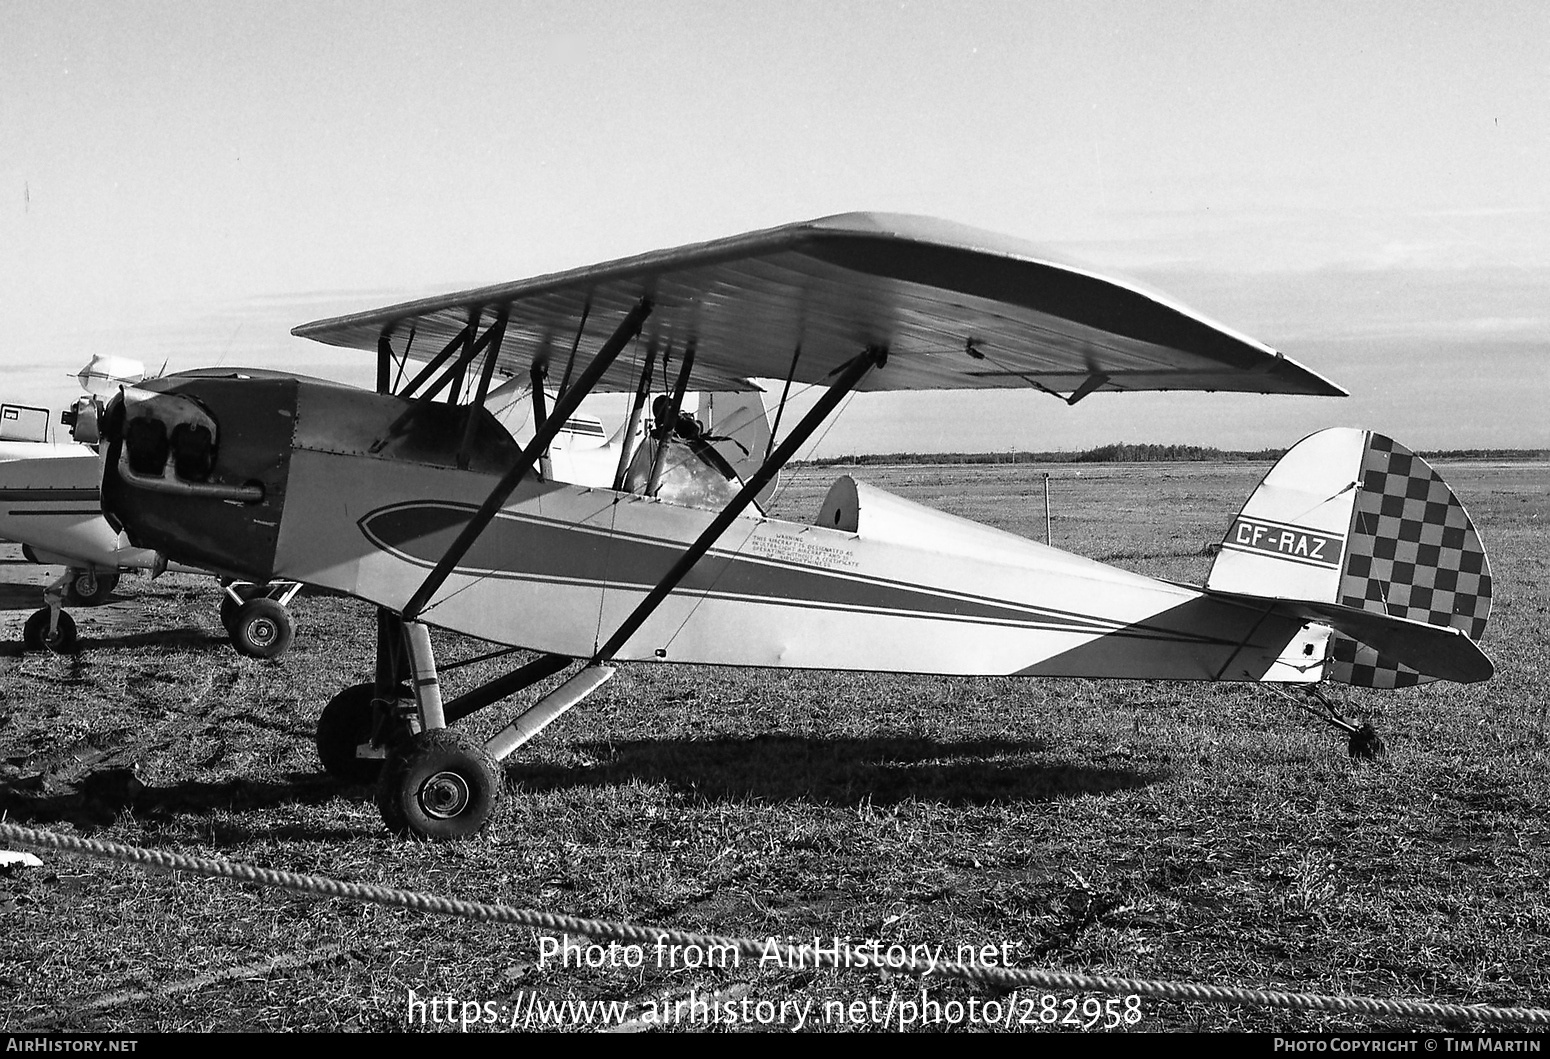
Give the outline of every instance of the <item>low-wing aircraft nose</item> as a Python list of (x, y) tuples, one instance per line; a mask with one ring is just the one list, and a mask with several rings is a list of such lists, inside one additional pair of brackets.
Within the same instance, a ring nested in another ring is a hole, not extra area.
[(185, 373), (123, 389), (105, 412), (107, 446), (103, 450), (102, 502), (104, 513), (135, 545), (160, 551), (172, 560), (243, 578), (265, 580), (271, 577), (294, 435), (298, 379), (238, 371)]

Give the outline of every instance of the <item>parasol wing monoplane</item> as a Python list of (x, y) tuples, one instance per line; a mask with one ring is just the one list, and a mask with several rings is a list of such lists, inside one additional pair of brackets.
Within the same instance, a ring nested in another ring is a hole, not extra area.
[[(621, 661), (925, 673), (1258, 681), (1314, 686), (1327, 676), (1369, 686), (1489, 678), (1492, 666), (1477, 646), (1490, 604), (1490, 573), (1469, 516), (1427, 464), (1385, 437), (1355, 430), (1321, 431), (1289, 451), (1234, 522), (1206, 587), (1147, 578), (906, 501), (846, 477), (836, 482), (811, 524), (767, 517), (756, 498), (854, 390), (1032, 388), (1074, 403), (1102, 391), (1199, 390), (1338, 396), (1344, 391), (1301, 364), (1138, 286), (1064, 264), (1018, 240), (929, 219), (853, 213), (305, 324), (295, 334), (377, 353), (377, 392), (267, 372), (227, 369), (183, 373), (127, 390), (109, 411), (103, 507), (137, 544), (234, 577), (292, 579), (356, 596), (378, 607), (376, 679), (341, 691), (322, 712), (317, 739), (325, 768), (346, 780), (376, 779), (384, 822), (401, 833), (450, 838), (484, 826), (500, 791), (499, 762), (608, 680)], [(687, 393), (747, 394), (765, 387), (780, 391), (764, 451), (732, 467), (713, 430), (684, 412)], [(538, 654), (496, 680), (444, 697), (431, 641), (433, 625)], [(587, 396), (629, 393), (629, 414), (601, 468), (570, 474), (547, 457)], [(486, 742), (468, 737), (454, 722), (570, 669), (574, 671)], [(486, 407), (492, 392), (526, 384), (533, 402), (531, 439), (520, 446)], [(823, 393), (783, 432), (792, 386), (820, 387)]]

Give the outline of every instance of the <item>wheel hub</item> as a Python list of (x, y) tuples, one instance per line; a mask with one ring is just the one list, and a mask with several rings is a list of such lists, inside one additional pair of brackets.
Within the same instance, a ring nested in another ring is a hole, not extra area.
[(466, 779), (456, 772), (443, 771), (430, 776), (421, 787), (419, 793), (420, 804), (428, 816), (440, 819), (451, 819), (462, 813), (472, 800), (472, 794)]
[(248, 630), (249, 639), (255, 646), (266, 647), (273, 643), (278, 635), (278, 631), (274, 622), (266, 618), (258, 618), (251, 623)]

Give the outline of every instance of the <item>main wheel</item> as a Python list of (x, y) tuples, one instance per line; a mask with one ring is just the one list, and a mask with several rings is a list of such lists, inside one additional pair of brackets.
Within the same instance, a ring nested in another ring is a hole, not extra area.
[(74, 570), (72, 578), (66, 590), (65, 600), (73, 605), (88, 606), (96, 606), (102, 603), (118, 584), (119, 575), (117, 570), (105, 570), (95, 574), (88, 570)]
[(46, 649), (54, 653), (67, 653), (75, 647), (77, 634), (76, 626), (72, 618), (64, 611), (60, 612), (57, 630), (50, 635), (50, 608), (44, 607), (30, 616), (24, 624), (23, 635), (24, 647), (35, 650)]
[[(356, 755), (357, 748), (371, 738), (376, 721), (375, 684), (370, 682), (344, 688), (324, 707), (318, 724), (316, 741), (320, 762), (329, 774), (347, 783), (362, 784), (375, 782), (380, 776), (384, 762), (381, 758), (361, 758)], [(409, 728), (395, 717), (388, 735), (389, 748), (399, 745), (411, 735)], [(395, 690), (398, 698), (406, 698), (411, 694), (408, 688), (402, 686)]]
[(357, 748), (370, 738), (375, 724), (375, 686), (370, 682), (347, 687), (334, 696), (321, 712), (316, 734), (316, 743), (320, 762), (329, 774), (347, 783), (362, 784), (374, 782), (382, 772), (382, 759), (361, 758), (356, 755)]
[(222, 626), (227, 630), (229, 636), (234, 634), (234, 625), (237, 613), (244, 604), (240, 601), (232, 599), (230, 595), (223, 592), (219, 610), (219, 615)]
[(266, 598), (255, 598), (241, 605), (233, 617), (230, 629), (232, 644), (239, 654), (256, 658), (277, 658), (288, 649), (295, 634), (290, 615), (281, 604)]
[(391, 753), (379, 781), (377, 801), (385, 825), (397, 835), (439, 840), (468, 837), (480, 831), (492, 818), (501, 788), (500, 768), (481, 743), (459, 731), (436, 729), (415, 734), (400, 750)]

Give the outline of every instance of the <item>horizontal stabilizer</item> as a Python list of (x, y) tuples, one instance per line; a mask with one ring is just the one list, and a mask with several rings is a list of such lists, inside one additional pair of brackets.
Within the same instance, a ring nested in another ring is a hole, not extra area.
[[(1326, 625), (1376, 652), (1381, 657), (1403, 665), (1425, 677), (1464, 683), (1473, 683), (1490, 679), (1494, 673), (1494, 664), (1466, 634), (1458, 629), (1338, 604), (1293, 600), (1275, 600), (1274, 612)], [(1263, 598), (1210, 591), (1211, 596), (1257, 601)]]

